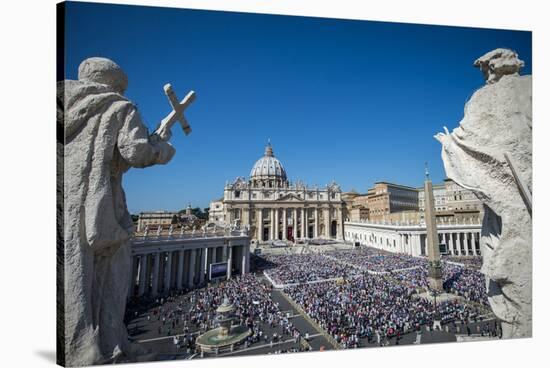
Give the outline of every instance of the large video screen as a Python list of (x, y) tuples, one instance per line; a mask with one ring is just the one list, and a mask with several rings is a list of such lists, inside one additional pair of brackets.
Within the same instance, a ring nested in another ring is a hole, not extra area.
[(223, 262), (224, 263), (215, 263), (210, 265), (210, 279), (213, 279), (226, 277), (227, 273), (227, 263)]

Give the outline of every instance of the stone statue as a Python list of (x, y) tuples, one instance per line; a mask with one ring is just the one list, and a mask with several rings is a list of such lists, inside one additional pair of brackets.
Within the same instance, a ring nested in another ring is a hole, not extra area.
[(435, 136), (442, 143), (442, 156), (447, 176), (463, 187), (472, 190), (484, 204), (484, 214), (480, 244), (483, 257), (482, 271), (486, 276), (489, 301), (494, 313), (502, 321), (503, 337), (529, 337), (532, 333), (532, 222), (530, 197), (532, 189), (532, 76), (520, 76), (519, 71), (524, 65), (515, 52), (505, 49), (496, 49), (479, 58), (473, 65), (480, 68), (486, 80), (486, 85), (475, 92), (465, 107), (464, 118), (453, 132), (440, 133)]
[(171, 237), (173, 233), (174, 227), (175, 226), (171, 225), (170, 224), (169, 231), (168, 235)]
[(167, 124), (162, 125), (161, 137), (158, 130), (151, 136), (142, 121), (136, 106), (123, 95), (128, 83), (127, 76), (119, 66), (109, 59), (93, 57), (85, 60), (79, 65), (78, 80), (65, 80), (57, 83), (57, 123), (64, 135), (58, 141), (58, 151), (64, 163), (63, 203), (58, 205), (64, 209), (63, 238), (58, 243), (59, 264), (58, 283), (63, 289), (58, 304), (61, 323), (58, 324), (58, 354), (65, 365), (78, 366), (105, 363), (130, 355), (134, 347), (129, 345), (124, 318), (130, 271), (130, 256), (129, 239), (133, 231), (133, 222), (128, 212), (122, 184), (122, 175), (131, 167), (142, 168), (157, 164), (167, 164), (176, 151), (167, 141), (169, 137)]

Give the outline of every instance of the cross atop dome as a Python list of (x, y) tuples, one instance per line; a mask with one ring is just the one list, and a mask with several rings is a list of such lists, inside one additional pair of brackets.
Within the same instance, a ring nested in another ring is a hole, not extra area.
[(271, 146), (270, 138), (268, 138), (268, 142), (265, 149), (264, 156), (271, 157), (275, 156), (273, 154), (272, 144)]

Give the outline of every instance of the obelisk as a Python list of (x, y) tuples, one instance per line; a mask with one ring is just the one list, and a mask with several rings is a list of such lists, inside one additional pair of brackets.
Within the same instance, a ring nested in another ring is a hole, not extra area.
[(429, 174), (426, 162), (425, 173), (424, 193), (425, 197), (425, 217), (427, 237), (426, 239), (429, 264), (428, 269), (428, 284), (430, 289), (434, 291), (442, 291), (442, 273), (440, 257), (438, 236), (436, 223), (434, 203), (432, 183)]

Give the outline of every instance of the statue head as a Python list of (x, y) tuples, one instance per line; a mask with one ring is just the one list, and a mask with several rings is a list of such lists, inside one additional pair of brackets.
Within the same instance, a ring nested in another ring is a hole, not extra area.
[(84, 60), (80, 65), (78, 71), (78, 79), (82, 81), (88, 81), (106, 85), (114, 89), (118, 93), (123, 94), (127, 87), (128, 83), (128, 79), (126, 73), (121, 68), (121, 67), (111, 60), (106, 58), (98, 57), (92, 57)]
[(524, 66), (524, 61), (520, 60), (517, 53), (509, 49), (499, 48), (487, 53), (479, 58), (474, 62), (474, 66), (479, 68), (483, 74), (487, 84), (492, 84), (498, 82), (503, 75), (518, 75), (520, 71)]

